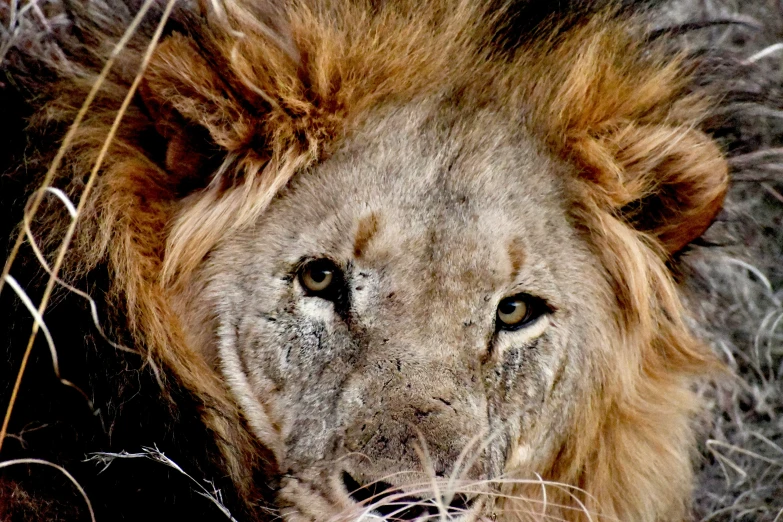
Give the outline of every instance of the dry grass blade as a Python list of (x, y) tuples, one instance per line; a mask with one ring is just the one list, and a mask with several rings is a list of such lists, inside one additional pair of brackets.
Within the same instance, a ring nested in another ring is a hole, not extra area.
[[(729, 450), (729, 452), (733, 452), (745, 455), (769, 464), (783, 468), (783, 460), (774, 460), (741, 447), (714, 440), (707, 440), (707, 446), (711, 448), (717, 446)], [(742, 472), (743, 476), (744, 472)]]
[[(76, 216), (72, 219), (60, 246), (48, 281), (38, 308), (38, 314), (42, 315), (47, 305), (66, 254), (76, 229), (79, 216), (89, 200), (89, 194), (96, 180), (104, 159), (118, 129), (124, 115), (134, 96), (168, 19), (176, 3), (176, 0), (168, 0), (166, 6), (133, 81), (108, 133), (85, 185), (76, 212)], [(35, 322), (23, 358), (0, 431), (0, 450), (2, 446), (27, 362), (39, 328), (39, 323)], [(67, 136), (47, 174), (43, 187), (48, 187), (56, 169), (65, 152), (69, 135)], [(8, 274), (13, 258), (24, 238), (24, 231), (20, 231), (19, 236), (3, 271), (3, 282)], [(39, 191), (35, 197), (30, 209), (32, 216), (37, 210), (43, 197), (43, 191)], [(77, 115), (77, 120), (71, 127), (68, 133), (72, 136), (80, 120)], [(87, 101), (81, 109), (86, 113)], [(116, 48), (112, 56), (116, 56), (119, 52)], [(91, 94), (98, 92), (95, 85)], [(96, 85), (102, 81), (100, 76)], [(103, 69), (108, 75), (108, 68)], [(129, 39), (131, 33), (126, 33)]]
[(175, 462), (168, 457), (156, 447), (151, 448), (147, 447), (143, 447), (141, 453), (129, 453), (125, 452), (115, 453), (102, 452), (94, 453), (85, 461), (94, 461), (103, 465), (105, 470), (114, 460), (121, 459), (135, 459), (142, 458), (149, 459), (162, 464), (177, 471), (184, 476), (191, 482), (196, 485), (198, 494), (208, 499), (232, 522), (238, 522), (222, 502), (220, 491), (213, 487), (211, 492), (203, 484), (185, 471)]
[[(50, 187), (55, 175), (72, 143), (80, 126), (118, 57), (136, 32), (142, 21), (151, 8), (155, 4), (155, 0), (145, 0), (138, 12), (119, 41), (115, 46), (114, 50), (94, 82), (87, 96), (64, 138), (40, 186), (41, 190)], [(20, 231), (6, 260), (0, 279), (0, 293), (2, 293), (5, 277), (10, 271), (12, 265), (16, 258), (24, 240), (24, 232)], [(43, 191), (39, 191), (35, 195), (29, 209), (30, 219), (36, 214), (43, 198)], [(12, 0), (15, 6), (17, 0)], [(3, 441), (0, 437), (0, 446)]]
[(29, 297), (19, 284), (13, 277), (9, 275), (6, 281), (12, 288), (33, 317), (35, 322), (43, 333), (46, 341), (49, 348), (55, 377), (64, 385), (72, 388), (78, 392), (86, 401), (91, 411), (94, 411), (94, 406), (88, 395), (80, 388), (69, 380), (65, 379), (61, 376), (59, 365), (59, 360), (53, 338), (40, 313), (35, 307)]
[[(31, 228), (30, 215), (26, 212), (23, 219), (24, 230), (28, 243), (40, 265), (56, 283), (84, 299), (88, 302), (93, 323), (99, 335), (114, 349), (141, 356), (141, 353), (111, 340), (101, 326), (96, 302), (90, 295), (59, 278), (53, 271), (38, 245)], [(55, 195), (65, 206), (72, 220), (76, 219), (78, 215), (76, 208), (66, 194), (59, 189), (52, 187), (46, 187), (45, 192)], [(149, 364), (161, 389), (164, 387), (159, 369), (153, 360), (148, 360)]]

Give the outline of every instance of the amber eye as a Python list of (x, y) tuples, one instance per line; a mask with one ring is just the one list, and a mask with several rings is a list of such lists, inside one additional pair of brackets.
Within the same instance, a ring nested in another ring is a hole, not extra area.
[(333, 262), (327, 259), (317, 259), (305, 263), (300, 270), (299, 275), (300, 284), (309, 292), (316, 295), (327, 293), (333, 286), (337, 277), (338, 269)]
[(542, 300), (527, 294), (519, 294), (503, 299), (499, 304), (497, 310), (497, 324), (500, 329), (509, 329), (511, 330), (522, 327), (532, 322), (546, 312), (546, 306)]

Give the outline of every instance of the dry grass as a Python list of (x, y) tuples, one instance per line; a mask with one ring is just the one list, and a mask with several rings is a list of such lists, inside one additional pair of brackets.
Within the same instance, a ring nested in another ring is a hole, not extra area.
[(726, 105), (716, 125), (729, 148), (734, 183), (721, 216), (704, 238), (711, 246), (696, 246), (684, 260), (695, 330), (708, 340), (734, 372), (738, 379), (704, 390), (712, 405), (712, 417), (705, 419), (705, 436), (701, 443), (702, 457), (695, 507), (697, 521), (783, 521), (783, 262), (783, 119), (781, 91), (783, 82), (783, 11), (778, 1), (680, 0), (669, 3), (663, 24), (692, 20), (733, 19), (742, 23), (699, 30), (682, 39), (690, 48), (720, 49), (730, 62), (741, 63), (738, 75), (727, 79), (738, 92), (755, 92)]

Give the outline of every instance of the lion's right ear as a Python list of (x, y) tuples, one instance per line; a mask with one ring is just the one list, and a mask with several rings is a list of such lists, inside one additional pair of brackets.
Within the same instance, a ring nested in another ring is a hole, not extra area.
[(209, 181), (212, 172), (216, 170), (224, 157), (223, 153), (213, 140), (207, 129), (186, 119), (174, 109), (162, 102), (144, 81), (139, 88), (141, 97), (155, 128), (157, 139), (162, 140), (163, 147), (157, 158), (166, 171), (176, 176), (177, 192), (184, 195), (199, 188), (203, 188)]
[(194, 37), (174, 33), (162, 42), (155, 50), (140, 86), (139, 95), (150, 122), (152, 146), (147, 147), (147, 156), (166, 171), (167, 182), (174, 187), (176, 198), (191, 196), (169, 223), (165, 263), (161, 278), (173, 284), (185, 281), (217, 240), (251, 222), (297, 169), (313, 159), (314, 141), (328, 133), (319, 131), (319, 122), (310, 116), (316, 113), (296, 54), (268, 26), (264, 32), (258, 26), (244, 27), (240, 38), (221, 22), (216, 22)]
[(169, 174), (175, 177), (182, 192), (206, 186), (214, 173), (229, 154), (253, 153), (264, 155), (263, 146), (256, 137), (262, 126), (258, 124), (269, 110), (268, 104), (254, 96), (245, 96), (247, 89), (237, 85), (236, 77), (229, 66), (222, 67), (219, 61), (223, 58), (219, 50), (209, 55), (212, 61), (208, 61), (192, 39), (179, 34), (174, 34), (161, 43), (154, 53), (139, 89), (140, 97), (158, 136), (164, 145), (159, 161)]

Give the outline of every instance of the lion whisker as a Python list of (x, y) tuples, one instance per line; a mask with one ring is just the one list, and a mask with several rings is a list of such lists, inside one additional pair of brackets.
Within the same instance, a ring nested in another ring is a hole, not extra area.
[[(454, 482), (462, 473), (461, 467), (463, 462), (467, 456), (472, 447), (483, 437), (483, 433), (478, 433), (470, 439), (458, 456), (447, 484), (446, 491), (450, 501), (453, 494), (453, 488)], [(475, 462), (475, 456), (465, 466), (465, 472), (468, 472)], [(480, 455), (483, 451), (483, 447), (482, 450), (475, 453)]]
[(436, 505), (440, 514), (445, 517), (445, 508), (442, 495), (439, 486), (434, 467), (428, 449), (426, 440), (422, 432), (416, 426), (415, 429), (420, 443), (414, 443), (414, 448), (424, 468), (425, 472), (429, 475), (432, 486), (432, 490), (437, 501)]
[[(499, 499), (523, 501), (530, 504), (541, 504), (541, 511), (513, 509), (511, 511), (523, 511), (528, 514), (543, 516), (547, 518), (560, 519), (546, 512), (548, 508), (556, 508), (562, 510), (583, 512), (591, 521), (593, 515), (606, 519), (606, 515), (588, 509), (572, 492), (582, 493), (590, 497), (588, 493), (580, 488), (564, 483), (545, 480), (538, 475), (536, 479), (523, 479), (503, 478), (472, 481), (468, 480), (460, 480), (452, 482), (450, 491), (451, 495), (462, 494)], [(409, 483), (404, 486), (395, 487), (396, 493), (390, 493), (388, 490), (370, 497), (367, 501), (377, 500), (368, 504), (363, 507), (363, 514), (370, 514), (380, 507), (393, 506), (437, 505), (438, 499), (435, 492), (450, 483), (451, 479), (436, 479), (437, 489), (433, 487), (433, 480)], [(534, 485), (540, 485), (543, 491), (542, 499), (502, 493), (496, 491), (486, 490), (486, 486), (499, 484)], [(554, 487), (565, 491), (575, 502), (577, 506), (553, 502), (549, 499), (546, 491), (546, 487)], [(439, 516), (452, 514), (456, 508), (443, 505), (442, 499)], [(419, 495), (434, 495), (429, 499), (411, 503), (410, 497)], [(399, 472), (392, 475), (398, 475), (413, 472)]]
[[(604, 519), (615, 520), (620, 520), (615, 517), (609, 517), (599, 512), (587, 510), (585, 506), (577, 507), (570, 505), (550, 501), (552, 500), (545, 501), (541, 499), (519, 495), (506, 494), (492, 491), (483, 491), (478, 493), (479, 496), (482, 496), (514, 501), (515, 500), (521, 501), (532, 504), (539, 504), (544, 505), (562, 510), (571, 511), (575, 511), (587, 513), (591, 513)], [(503, 511), (508, 511), (510, 510), (504, 507)], [(546, 514), (549, 518), (553, 515)], [(511, 511), (517, 511), (516, 509), (512, 509)], [(530, 514), (536, 514), (531, 511)]]

